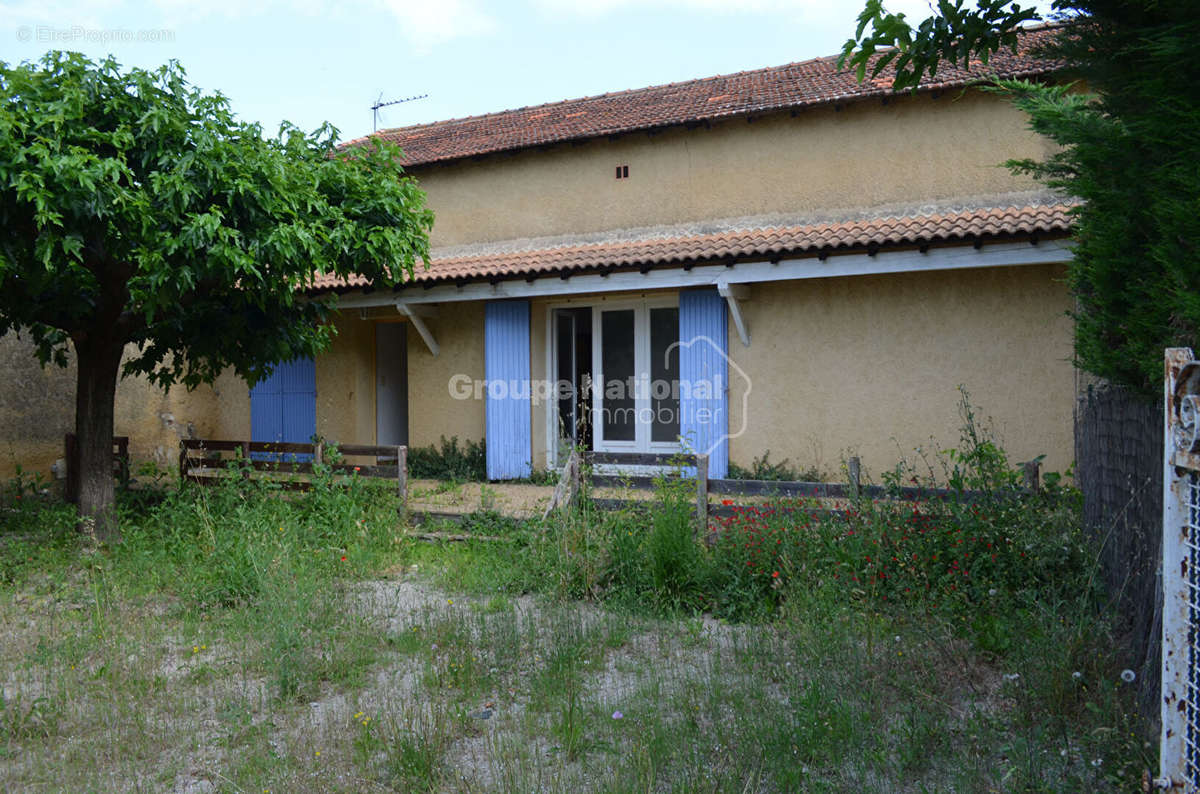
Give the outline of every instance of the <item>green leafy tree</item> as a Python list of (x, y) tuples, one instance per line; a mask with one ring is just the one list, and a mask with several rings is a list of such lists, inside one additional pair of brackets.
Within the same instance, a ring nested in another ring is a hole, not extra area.
[(110, 58), (97, 64), (75, 53), (50, 53), (37, 63), (0, 64), (0, 331), (29, 334), (43, 363), (65, 364), (71, 347), (77, 361), (76, 426), (79, 448), (80, 515), (95, 520), (99, 537), (116, 538), (111, 456), (115, 388), (120, 375), (143, 374), (164, 388), (176, 382), (193, 388), (230, 367), (252, 384), (269, 372), (273, 363), (314, 354), (328, 345), (333, 301), (306, 296), (316, 274), (361, 274), (382, 286), (410, 277), (416, 260), (427, 256), (432, 216), (417, 185), (399, 171), (400, 150), (383, 143), (339, 154), (331, 126), (308, 135), (285, 123), (274, 138), (233, 116), (226, 98), (196, 90), (175, 62), (152, 71), (122, 68)]
[[(1053, 2), (1051, 18), (1065, 23), (1039, 54), (1061, 61), (1063, 81), (1056, 85), (1006, 80), (993, 85), (1029, 115), (1032, 128), (1061, 145), (1045, 162), (1015, 161), (1008, 164), (1084, 201), (1075, 213), (1075, 251), (1068, 275), (1075, 298), (1075, 362), (1087, 371), (1151, 394), (1161, 388), (1163, 347), (1197, 344), (1200, 319), (1200, 17), (1194, 0), (1104, 0), (1059, 2)], [(878, 0), (869, 0), (843, 53), (843, 64), (855, 68), (861, 78), (894, 67), (896, 89), (912, 89), (946, 62), (966, 67), (974, 57), (986, 66), (988, 56), (1003, 47), (1016, 48), (1018, 26), (1043, 16), (1016, 3), (984, 0), (972, 8), (947, 0), (938, 1), (934, 16), (914, 27), (900, 14), (889, 14)]]

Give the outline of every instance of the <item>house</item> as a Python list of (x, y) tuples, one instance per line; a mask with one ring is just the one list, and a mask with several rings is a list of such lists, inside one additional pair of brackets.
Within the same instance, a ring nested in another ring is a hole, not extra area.
[[(860, 85), (832, 58), (377, 132), (400, 144), (436, 215), (430, 263), (397, 289), (377, 289), (361, 280), (320, 277), (315, 288), (339, 294), (338, 336), (317, 360), (289, 362), (251, 392), (228, 376), (187, 404), (196, 433), (211, 437), (304, 441), (315, 433), (343, 442), (433, 444), (443, 437), (486, 441), (489, 478), (509, 479), (558, 464), (572, 444), (603, 451), (658, 453), (686, 448), (709, 453), (711, 476), (724, 476), (731, 462), (745, 466), (763, 454), (836, 473), (844, 456), (856, 453), (871, 473), (888, 469), (915, 447), (957, 442), (959, 384), (965, 387), (1017, 460), (1043, 455), (1051, 469), (1071, 463), (1076, 387), (1065, 263), (1070, 259), (1069, 208), (1061, 198), (1001, 166), (1009, 158), (1045, 157), (1051, 144), (1028, 130), (1024, 117), (1001, 98), (973, 87), (981, 72), (945, 69), (913, 94), (893, 95), (886, 76)], [(988, 69), (1001, 76), (1043, 79), (1058, 66), (1027, 53), (1049, 30), (1025, 32), (1020, 54), (997, 53)]]

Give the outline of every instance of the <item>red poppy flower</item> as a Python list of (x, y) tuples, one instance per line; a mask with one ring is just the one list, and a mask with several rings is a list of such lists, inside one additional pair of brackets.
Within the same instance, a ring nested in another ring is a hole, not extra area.
[(772, 574), (773, 579), (774, 578), (778, 578), (780, 574), (779, 573), (778, 571), (774, 571)]
[(721, 503), (724, 506), (731, 506), (734, 504), (732, 499), (723, 499)]
[(347, 559), (348, 558), (344, 555), (342, 556), (341, 557), (341, 561), (346, 561)]

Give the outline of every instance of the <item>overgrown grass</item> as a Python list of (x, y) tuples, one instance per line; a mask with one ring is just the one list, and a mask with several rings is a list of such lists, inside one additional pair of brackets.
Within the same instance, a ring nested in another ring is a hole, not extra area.
[[(74, 534), (72, 513), (29, 484), (10, 486), (0, 506), (0, 787), (7, 790), (326, 791), (1129, 791), (1155, 763), (1150, 733), (1134, 714), (1133, 687), (1119, 677), (1127, 663), (1109, 632), (1089, 542), (1079, 534), (1076, 495), (1057, 484), (1037, 497), (1021, 493), (1018, 474), (989, 435), (968, 426), (962, 448), (937, 459), (959, 498), (836, 504), (777, 500), (738, 511), (706, 538), (695, 529), (692, 482), (667, 475), (645, 509), (598, 512), (584, 493), (581, 508), (541, 523), (481, 512), (455, 531), (499, 539), (434, 545), (403, 537), (391, 495), (357, 479), (341, 484), (321, 475), (313, 493), (294, 494), (236, 480), (216, 489), (187, 488), (125, 503), (123, 544), (91, 550)], [(903, 468), (886, 478), (891, 485), (932, 484)]]

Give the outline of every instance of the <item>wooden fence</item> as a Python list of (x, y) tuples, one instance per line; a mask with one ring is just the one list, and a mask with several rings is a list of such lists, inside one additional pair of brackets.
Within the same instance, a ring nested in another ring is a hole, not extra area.
[[(64, 498), (71, 503), (77, 503), (79, 495), (79, 454), (77, 436), (73, 433), (66, 433), (64, 440), (64, 459), (66, 463), (66, 476), (64, 484)], [(113, 474), (122, 485), (128, 484), (130, 476), (129, 437), (116, 435), (113, 439)]]
[[(770, 496), (825, 499), (886, 498), (907, 501), (961, 499), (973, 501), (986, 497), (983, 492), (916, 486), (890, 487), (862, 484), (860, 460), (856, 457), (847, 460), (847, 483), (729, 479), (709, 479), (708, 474), (708, 459), (706, 455), (678, 454), (585, 452), (582, 459), (592, 465), (678, 467), (694, 469), (697, 485), (696, 514), (699, 525), (706, 528), (709, 516), (731, 516), (736, 508), (729, 506), (708, 504), (708, 493), (726, 496)], [(596, 487), (651, 489), (655, 487), (655, 477), (643, 475), (603, 474), (592, 473), (591, 482)], [(1025, 487), (1027, 492), (1037, 492), (1040, 488), (1040, 464), (1036, 461), (1024, 464)], [(619, 509), (644, 505), (642, 501), (617, 499), (594, 499), (595, 504), (603, 509)]]
[[(280, 478), (271, 475), (312, 475), (315, 466), (326, 465), (333, 473), (397, 480), (397, 495), (403, 502), (407, 493), (407, 446), (351, 445), (328, 445), (322, 442), (304, 444), (296, 443), (240, 441), (204, 439), (185, 439), (180, 442), (179, 473), (181, 480), (213, 485), (231, 472), (230, 464), (235, 464), (244, 479), (250, 479), (258, 473), (285, 489), (302, 490), (312, 487), (308, 479)], [(337, 462), (326, 460), (336, 448)]]

